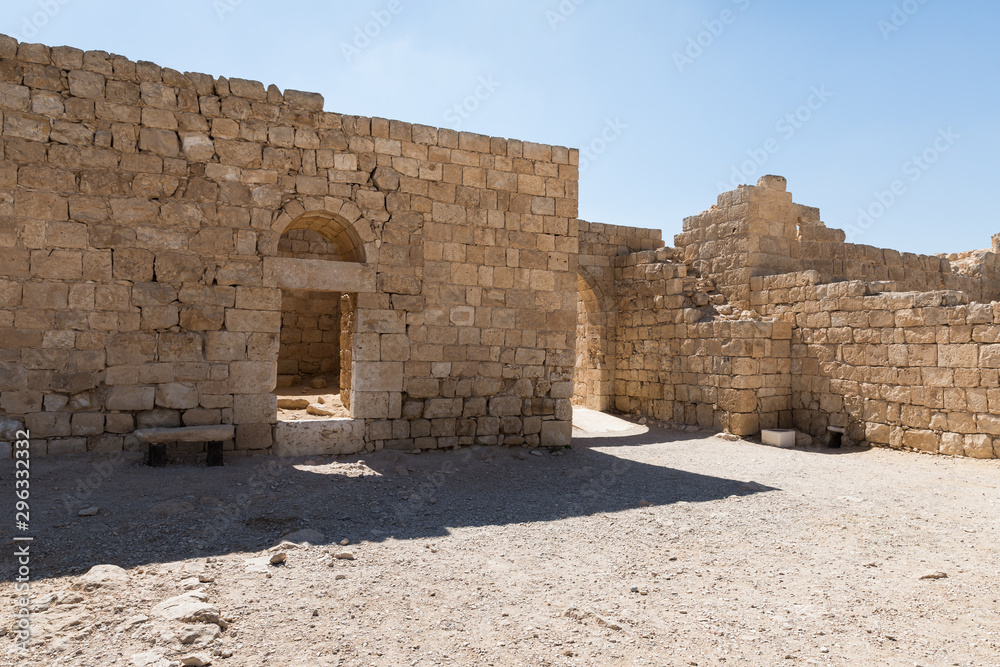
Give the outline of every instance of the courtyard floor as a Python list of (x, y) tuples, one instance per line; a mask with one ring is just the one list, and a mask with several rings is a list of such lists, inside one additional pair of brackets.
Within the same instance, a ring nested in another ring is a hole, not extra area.
[[(388, 452), (336, 459), (231, 459), (223, 469), (180, 465), (155, 470), (123, 457), (70, 456), (32, 460), (32, 647), (23, 657), (14, 653), (13, 585), (7, 576), (1, 590), (6, 601), (0, 664), (168, 666), (185, 657), (225, 666), (628, 665), (1000, 665), (1000, 462), (945, 458), (879, 449), (782, 449), (700, 433), (681, 433), (582, 415), (572, 450), (474, 448), (419, 454)], [(160, 602), (187, 593), (195, 610), (187, 620), (168, 620)], [(286, 533), (314, 530), (310, 545), (273, 547)], [(101, 563), (119, 566), (104, 581), (83, 575)], [(14, 505), (12, 473), (0, 478), (0, 495)]]

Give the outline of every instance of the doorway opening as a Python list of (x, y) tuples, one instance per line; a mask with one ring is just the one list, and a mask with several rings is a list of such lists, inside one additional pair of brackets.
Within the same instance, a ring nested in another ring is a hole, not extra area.
[(596, 282), (581, 271), (578, 275), (578, 311), (573, 405), (599, 411), (611, 410), (613, 402), (614, 355), (609, 342), (609, 326), (607, 305)]
[[(353, 377), (353, 335), (356, 295), (334, 291), (282, 287), (282, 320), (277, 372), (278, 421), (302, 421), (351, 418), (350, 394)], [(360, 249), (339, 221), (325, 217), (304, 217), (291, 225), (279, 239), (277, 257), (302, 260), (302, 272), (324, 271), (322, 262), (360, 261)]]

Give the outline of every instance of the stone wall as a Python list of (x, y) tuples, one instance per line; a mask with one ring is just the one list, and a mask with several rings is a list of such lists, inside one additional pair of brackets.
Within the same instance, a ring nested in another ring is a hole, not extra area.
[(339, 376), (341, 368), (340, 353), (341, 321), (340, 303), (341, 293), (282, 289), (282, 321), (277, 373), (279, 385), (296, 385), (315, 376)]
[(818, 271), (825, 280), (868, 280), (895, 281), (900, 289), (919, 291), (946, 289), (963, 291), (973, 299), (987, 301), (1000, 298), (999, 256), (992, 252), (982, 252), (959, 272), (945, 256), (927, 256), (847, 243), (842, 230), (827, 227), (821, 222), (819, 209), (794, 203), (782, 177), (765, 176), (759, 186), (743, 186), (719, 196), (717, 204), (703, 213), (685, 219), (683, 232), (674, 238), (678, 252), (697, 275), (712, 277), (731, 304), (741, 308), (756, 306), (751, 299), (750, 278), (810, 270)]
[(710, 305), (697, 303), (697, 279), (688, 276), (687, 266), (670, 261), (671, 252), (664, 249), (621, 256), (616, 263), (618, 314), (615, 391), (615, 406), (623, 412), (647, 415), (658, 419), (718, 429), (741, 435), (755, 434), (762, 428), (790, 427), (792, 421), (790, 341), (793, 327), (785, 322), (722, 320), (712, 318)]
[[(659, 231), (578, 221), (577, 150), (324, 111), (321, 96), (240, 80), (177, 71), (103, 52), (22, 43), (0, 35), (0, 436), (26, 425), (37, 453), (137, 450), (136, 427), (236, 424), (231, 453), (314, 454), (486, 444), (561, 446), (570, 442), (572, 402), (750, 435), (762, 428), (795, 426), (821, 438), (831, 426), (874, 444), (983, 457), (1000, 453), (1000, 261), (996, 247), (948, 257), (915, 255), (845, 243), (844, 232), (824, 226), (817, 209), (794, 203), (781, 176), (722, 194), (713, 208), (685, 220), (675, 248), (662, 248)], [(278, 374), (338, 373), (343, 399), (353, 418), (334, 423), (277, 424), (274, 390)]]
[(316, 231), (305, 229), (300, 229), (287, 232), (279, 238), (277, 256), (301, 259), (311, 259), (337, 261), (341, 259), (337, 250), (333, 243)]
[[(0, 104), (3, 158), (0, 162), (0, 403), (4, 418), (27, 424), (39, 453), (137, 449), (132, 431), (140, 425), (234, 423), (238, 436), (226, 448), (241, 453), (271, 451), (276, 419), (274, 389), (280, 344), (282, 288), (347, 293), (355, 307), (342, 356), (351, 362), (349, 405), (369, 447), (427, 448), (477, 443), (568, 444), (577, 304), (577, 151), (387, 120), (323, 112), (322, 97), (244, 80), (181, 72), (103, 52), (25, 44), (0, 36)], [(339, 260), (289, 258), (281, 235), (308, 230), (329, 241)]]
[(614, 406), (614, 380), (617, 356), (615, 346), (617, 304), (616, 299), (615, 264), (617, 257), (630, 253), (662, 247), (661, 231), (588, 222), (580, 220), (578, 224), (579, 238), (577, 331), (576, 336), (576, 370), (573, 402), (577, 405), (597, 410), (608, 410)]
[(844, 428), (852, 439), (882, 446), (904, 447), (945, 454), (992, 458), (1000, 453), (1000, 303), (969, 303), (965, 294), (949, 291), (919, 292), (891, 292), (893, 284), (853, 281), (819, 285), (820, 274), (808, 272), (757, 279), (760, 287), (769, 297), (769, 310), (793, 326), (792, 406), (796, 428), (825, 439), (828, 426)]

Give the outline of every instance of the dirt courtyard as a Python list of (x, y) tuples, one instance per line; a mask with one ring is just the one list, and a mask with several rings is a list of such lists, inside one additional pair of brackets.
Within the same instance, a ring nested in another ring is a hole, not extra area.
[[(571, 450), (476, 448), (418, 454), (387, 452), (337, 459), (230, 459), (222, 469), (182, 465), (153, 470), (133, 460), (98, 456), (38, 458), (32, 462), (32, 647), (24, 657), (13, 652), (13, 559), (7, 558), (1, 664), (163, 667), (182, 664), (245, 667), (508, 665), (833, 665), (1000, 666), (1000, 506), (1000, 463), (884, 450), (777, 449), (752, 442), (630, 425), (613, 432), (580, 432)], [(273, 547), (284, 535), (305, 529), (308, 543)], [(14, 503), (12, 466), (5, 466), (0, 492)], [(90, 573), (93, 565), (120, 566)]]

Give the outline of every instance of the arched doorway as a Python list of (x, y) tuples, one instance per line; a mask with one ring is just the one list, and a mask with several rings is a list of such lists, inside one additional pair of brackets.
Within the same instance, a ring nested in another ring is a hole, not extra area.
[[(326, 289), (310, 280), (302, 280), (303, 286), (282, 286), (282, 322), (278, 360), (278, 372), (279, 420), (291, 420), (301, 418), (345, 418), (351, 416), (351, 391), (354, 373), (353, 336), (357, 297), (355, 293)], [(277, 257), (298, 261), (290, 266), (306, 274), (329, 274), (327, 262), (364, 263), (364, 247), (353, 226), (338, 216), (325, 212), (303, 213), (290, 223), (278, 239)]]

